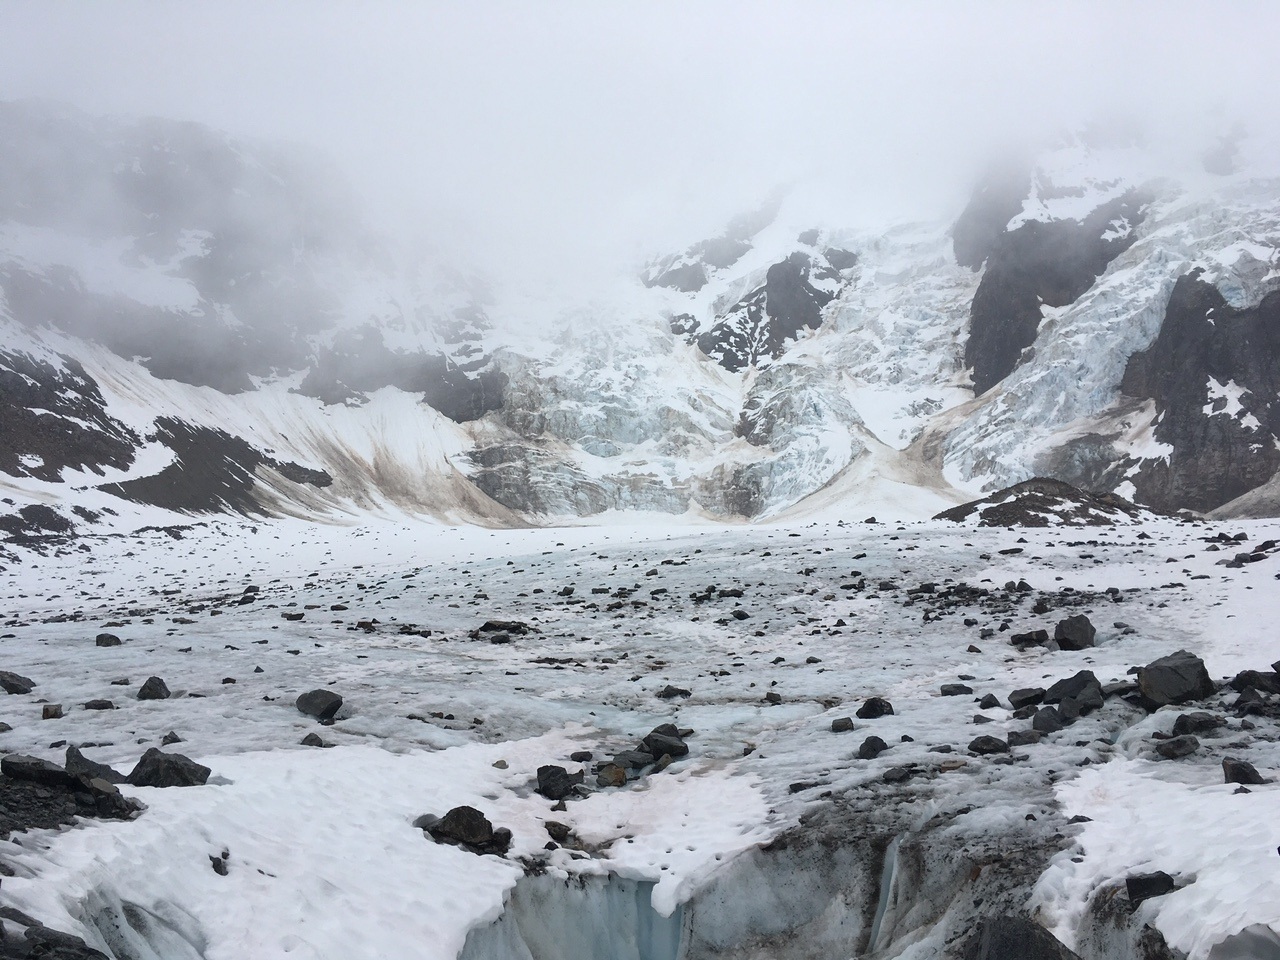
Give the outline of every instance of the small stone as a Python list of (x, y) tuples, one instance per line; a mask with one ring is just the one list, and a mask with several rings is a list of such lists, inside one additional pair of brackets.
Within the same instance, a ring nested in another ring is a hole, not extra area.
[(1199, 749), (1200, 743), (1196, 737), (1188, 735), (1169, 738), (1158, 743), (1155, 749), (1157, 754), (1165, 759), (1179, 759), (1190, 755)]
[(176, 732), (171, 730), (163, 736), (161, 741), (162, 745), (170, 745), (184, 741)]
[(605, 763), (598, 768), (596, 781), (598, 786), (605, 787), (617, 787), (625, 785), (627, 778), (626, 769), (614, 763)]
[(1043, 702), (1045, 695), (1045, 689), (1038, 688), (1019, 688), (1009, 694), (1008, 699), (1012, 709), (1017, 710), (1027, 706), (1032, 706)]
[(979, 709), (991, 709), (999, 707), (1000, 705), (998, 698), (993, 694), (985, 694), (979, 702)]
[(97, 635), (95, 639), (95, 645), (99, 647), (112, 647), (119, 646), (123, 643), (119, 637), (111, 633), (104, 632)]
[(855, 725), (853, 719), (848, 717), (834, 719), (831, 723), (831, 731), (837, 733), (852, 731)]
[(331, 691), (323, 689), (315, 689), (300, 695), (295, 702), (296, 708), (302, 713), (316, 718), (322, 721), (332, 720), (343, 704), (343, 697)]
[(584, 774), (580, 772), (571, 775), (564, 767), (553, 765), (543, 765), (538, 768), (537, 775), (537, 792), (548, 799), (558, 802), (573, 793), (575, 786), (584, 782)]
[(873, 759), (889, 748), (884, 740), (877, 736), (870, 736), (864, 740), (859, 749), (857, 755), (859, 759), (866, 760)]
[(1225, 718), (1201, 711), (1197, 711), (1180, 715), (1176, 718), (1172, 732), (1175, 737), (1191, 734), (1209, 733), (1225, 725)]
[(138, 700), (157, 700), (168, 699), (171, 695), (169, 688), (161, 678), (152, 676), (141, 686), (137, 695)]
[(318, 734), (311, 732), (304, 736), (300, 743), (301, 745), (311, 747), (325, 747), (326, 743)]
[(61, 704), (44, 704), (42, 708), (42, 719), (46, 720), (55, 719), (59, 719), (63, 717), (63, 709)]
[(880, 697), (870, 697), (860, 706), (855, 715), (860, 719), (876, 719), (888, 715), (893, 715), (894, 711), (889, 701)]
[(1032, 726), (1033, 730), (1042, 734), (1058, 732), (1063, 729), (1064, 725), (1056, 709), (1051, 706), (1046, 706), (1037, 711), (1032, 718)]
[(656, 694), (661, 699), (665, 699), (686, 698), (691, 696), (691, 691), (668, 684), (660, 691)]
[(945, 697), (954, 696), (971, 695), (973, 692), (972, 688), (966, 685), (957, 683), (949, 683), (941, 685), (940, 694)]
[(1039, 743), (1041, 739), (1041, 733), (1034, 730), (1027, 731), (1011, 731), (1007, 736), (1007, 740), (1010, 747), (1016, 747), (1033, 745)]
[(84, 709), (89, 710), (112, 710), (116, 708), (112, 701), (105, 699), (94, 699), (84, 703)]
[(1234, 758), (1225, 758), (1222, 762), (1225, 783), (1233, 783), (1251, 785), (1259, 785), (1268, 783), (1251, 763)]
[(903, 766), (890, 768), (882, 776), (882, 780), (887, 783), (899, 783), (904, 782), (910, 778), (911, 774), (910, 768)]
[(593, 753), (590, 751), (576, 751), (570, 754), (570, 761), (581, 763), (590, 762), (593, 758)]
[(1007, 742), (993, 736), (984, 735), (976, 738), (968, 744), (968, 750), (972, 753), (979, 755), (992, 755), (1004, 753), (1008, 753), (1010, 748)]

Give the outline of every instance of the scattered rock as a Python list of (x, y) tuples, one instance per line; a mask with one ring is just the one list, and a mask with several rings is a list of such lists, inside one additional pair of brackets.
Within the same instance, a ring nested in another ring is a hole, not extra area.
[(1190, 755), (1199, 749), (1200, 743), (1196, 737), (1189, 735), (1173, 737), (1159, 742), (1156, 747), (1156, 753), (1164, 759), (1179, 759)]
[(1044, 697), (1045, 704), (1058, 704), (1068, 700), (1074, 701), (1082, 713), (1101, 707), (1104, 701), (1104, 695), (1101, 685), (1091, 670), (1081, 670), (1071, 677), (1058, 681), (1050, 686)]
[(49, 761), (27, 755), (11, 754), (0, 760), (0, 773), (12, 779), (52, 787), (73, 787), (78, 783), (77, 778), (58, 765)]
[(95, 645), (99, 647), (112, 647), (119, 646), (123, 643), (119, 637), (111, 633), (104, 632), (97, 635), (95, 639)]
[(138, 700), (159, 700), (168, 699), (171, 695), (169, 688), (161, 678), (152, 676), (141, 686), (137, 695)]
[(859, 759), (866, 760), (872, 760), (889, 747), (882, 738), (873, 735), (865, 739), (859, 748), (857, 755)]
[(315, 689), (300, 695), (295, 702), (296, 708), (304, 714), (315, 717), (322, 721), (332, 720), (343, 704), (343, 697), (331, 691), (323, 689)]
[(958, 683), (949, 683), (947, 684), (942, 684), (940, 690), (940, 695), (946, 697), (953, 696), (972, 695), (973, 689), (966, 685)]
[(36, 685), (34, 681), (19, 674), (7, 671), (0, 671), (0, 685), (7, 694), (29, 694)]
[(837, 733), (852, 731), (855, 727), (853, 719), (848, 717), (834, 719), (831, 723), (831, 731)]
[(170, 745), (184, 741), (176, 732), (171, 730), (162, 737), (161, 741), (162, 745)]
[(1271, 782), (1261, 776), (1257, 769), (1249, 762), (1233, 758), (1225, 758), (1222, 762), (1223, 773), (1225, 783), (1234, 783), (1248, 785), (1260, 785)]
[(168, 787), (176, 787), (202, 785), (206, 783), (211, 772), (210, 768), (204, 766), (183, 755), (174, 753), (165, 753), (154, 747), (147, 750), (127, 778), (128, 783), (135, 786)]
[(860, 719), (876, 719), (888, 715), (893, 715), (894, 711), (889, 701), (880, 697), (870, 697), (860, 706), (855, 715)]
[(1096, 629), (1086, 615), (1078, 613), (1061, 621), (1055, 626), (1054, 639), (1062, 650), (1076, 651), (1095, 646)]
[(617, 787), (625, 785), (627, 778), (626, 770), (618, 764), (610, 762), (601, 765), (597, 770), (597, 785), (603, 787)]
[(582, 772), (571, 774), (563, 767), (555, 765), (543, 765), (538, 768), (537, 775), (537, 792), (548, 799), (555, 801), (562, 800), (574, 792), (576, 786), (583, 783), (585, 778)]
[(1009, 694), (1008, 699), (1011, 707), (1016, 710), (1043, 702), (1046, 691), (1042, 688), (1020, 688), (1013, 691)]
[(63, 709), (61, 704), (51, 703), (47, 703), (42, 706), (42, 720), (59, 719), (63, 717)]
[(317, 734), (311, 731), (300, 741), (300, 745), (312, 747), (327, 747), (326, 742)]
[(1172, 732), (1176, 738), (1184, 735), (1209, 733), (1225, 725), (1225, 719), (1219, 716), (1205, 712), (1199, 711), (1180, 715), (1176, 718)]
[(66, 771), (73, 776), (78, 776), (90, 779), (100, 779), (113, 784), (126, 783), (126, 777), (108, 765), (93, 761), (84, 756), (76, 746), (68, 746), (66, 753)]
[(668, 684), (660, 691), (656, 694), (659, 698), (664, 699), (686, 698), (691, 696), (691, 691)]
[(1140, 694), (1148, 708), (1153, 710), (1161, 706), (1182, 703), (1207, 697), (1216, 692), (1216, 688), (1209, 676), (1202, 659), (1184, 649), (1156, 660), (1138, 670), (1137, 679)]
[(111, 700), (103, 699), (94, 699), (84, 703), (84, 709), (89, 710), (111, 710), (115, 709), (115, 705)]
[(991, 755), (1009, 752), (1009, 743), (994, 736), (984, 735), (976, 738), (968, 744), (968, 750), (972, 753), (979, 755)]
[(427, 833), (437, 841), (463, 847), (476, 853), (503, 856), (510, 848), (512, 837), (511, 831), (504, 828), (494, 829), (488, 818), (475, 808), (466, 805), (453, 808), (446, 813), (444, 817), (425, 827)]

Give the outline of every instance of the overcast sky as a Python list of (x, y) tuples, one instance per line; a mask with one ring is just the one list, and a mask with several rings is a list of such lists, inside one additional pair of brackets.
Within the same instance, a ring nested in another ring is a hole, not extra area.
[(500, 252), (526, 251), (530, 260), (637, 257), (655, 246), (704, 236), (781, 184), (826, 183), (832, 222), (872, 221), (886, 215), (947, 217), (959, 210), (977, 169), (998, 143), (1036, 136), (1089, 115), (1128, 113), (1164, 126), (1245, 123), (1276, 126), (1274, 39), (1280, 35), (1280, 2), (1031, 3), (971, 2), (523, 2), (172, 2), (0, 0), (0, 98), (50, 96), (98, 113), (151, 114), (203, 121), (239, 134), (311, 143), (332, 157), (367, 199), (374, 218), (397, 228), (421, 224), (434, 238)]

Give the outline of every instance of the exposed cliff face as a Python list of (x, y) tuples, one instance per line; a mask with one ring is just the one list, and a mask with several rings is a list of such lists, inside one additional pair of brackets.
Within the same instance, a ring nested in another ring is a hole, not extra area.
[(1268, 293), (1255, 307), (1233, 308), (1218, 289), (1202, 280), (1202, 269), (1180, 277), (1173, 289), (1161, 329), (1151, 347), (1131, 356), (1121, 387), (1125, 394), (1154, 400), (1158, 415), (1154, 430), (1154, 440), (1171, 448), (1167, 457), (1150, 462), (1136, 475), (1135, 486), (1145, 503), (1210, 511), (1268, 482), (1280, 465), (1280, 291)]
[(1145, 201), (1141, 194), (1131, 191), (1096, 208), (1081, 220), (1028, 221), (996, 238), (986, 259), (986, 270), (973, 300), (965, 361), (973, 370), (974, 393), (981, 394), (1005, 378), (1019, 362), (1023, 351), (1034, 343), (1043, 317), (1042, 307), (1066, 307), (1080, 297), (1115, 258), (1134, 242)]

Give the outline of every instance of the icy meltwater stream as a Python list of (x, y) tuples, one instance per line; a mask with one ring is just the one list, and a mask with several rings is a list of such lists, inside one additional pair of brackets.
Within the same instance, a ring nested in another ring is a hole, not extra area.
[[(1030, 913), (1088, 957), (1096, 895), (1131, 872), (1170, 871), (1181, 886), (1135, 915), (1194, 958), (1236, 933), (1280, 928), (1273, 824), (1280, 821), (1280, 794), (1269, 784), (1242, 796), (1220, 781), (1224, 749), (1271, 775), (1280, 765), (1270, 725), (1243, 728), (1235, 718), (1192, 759), (1157, 762), (1149, 735), (1171, 728), (1176, 709), (1146, 716), (1116, 701), (1061, 732), (993, 759), (966, 750), (974, 737), (1028, 729), (1008, 708), (1007, 693), (1091, 669), (1104, 684), (1181, 647), (1200, 653), (1215, 678), (1272, 663), (1280, 556), (1228, 570), (1205, 542), (1219, 527), (1166, 523), (1141, 528), (991, 532), (935, 524), (766, 527), (605, 527), (497, 532), (416, 524), (321, 528), (284, 521), (249, 526), (218, 521), (174, 539), (161, 534), (91, 542), (91, 551), (27, 559), (0, 575), (6, 613), (2, 668), (34, 679), (33, 693), (0, 698), (3, 749), (60, 760), (67, 743), (125, 772), (171, 730), (182, 739), (170, 747), (213, 769), (205, 787), (122, 789), (148, 807), (134, 822), (85, 821), (70, 829), (21, 833), (0, 844), (1, 900), (120, 958), (560, 958), (837, 957), (938, 955), (987, 911)], [(569, 760), (579, 750), (606, 760), (664, 721), (692, 730), (689, 756), (620, 787), (596, 789), (593, 766)], [(514, 834), (506, 859), (433, 843), (411, 821), (467, 803)], [(1001, 621), (1019, 633), (1086, 610), (1098, 627), (1098, 647), (1078, 652), (1011, 647)], [(591, 793), (558, 809), (532, 789), (541, 764), (584, 770)], [(345, 698), (335, 724), (323, 727), (293, 707), (298, 694), (322, 686)], [(470, 634), (492, 618), (526, 621), (533, 631), (498, 645)], [(890, 700), (895, 712), (831, 732), (873, 695)], [(993, 600), (950, 605), (935, 598), (960, 584), (991, 589)], [(154, 674), (173, 691), (168, 700), (137, 701), (137, 688)], [(1276, 536), (1277, 523), (1234, 525), (1254, 542)], [(888, 749), (862, 760), (859, 747), (874, 734)], [(547, 823), (566, 825), (572, 839), (552, 845)], [(967, 683), (973, 695), (941, 696), (941, 684)], [(42, 701), (64, 705), (61, 719), (42, 720)], [(104, 629), (124, 640), (114, 648), (93, 643)], [(1026, 579), (1030, 592), (1005, 595), (1004, 584)], [(111, 698), (114, 710), (83, 710), (94, 698)], [(332, 747), (301, 746), (315, 732)]]

